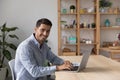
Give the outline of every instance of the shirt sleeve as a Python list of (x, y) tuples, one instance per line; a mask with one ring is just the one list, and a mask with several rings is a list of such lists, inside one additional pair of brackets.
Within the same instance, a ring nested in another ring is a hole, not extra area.
[(50, 48), (47, 53), (47, 60), (48, 58), (50, 62), (55, 65), (60, 65), (64, 63), (64, 60), (55, 55), (51, 50)]
[(35, 58), (33, 54), (34, 54), (31, 48), (32, 47), (26, 46), (28, 47), (23, 47), (19, 50), (20, 52), (20, 57), (19, 55), (20, 59), (20, 60), (24, 67), (31, 75), (31, 76), (35, 77), (39, 77), (49, 75), (55, 72), (56, 70), (56, 66), (52, 66), (48, 67), (38, 66), (36, 62)]

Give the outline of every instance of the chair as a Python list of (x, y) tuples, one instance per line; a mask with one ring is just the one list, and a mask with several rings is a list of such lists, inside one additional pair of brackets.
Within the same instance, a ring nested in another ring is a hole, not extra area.
[(8, 63), (10, 67), (12, 76), (12, 80), (15, 80), (15, 73), (14, 69), (15, 63), (15, 59), (13, 59), (8, 62)]

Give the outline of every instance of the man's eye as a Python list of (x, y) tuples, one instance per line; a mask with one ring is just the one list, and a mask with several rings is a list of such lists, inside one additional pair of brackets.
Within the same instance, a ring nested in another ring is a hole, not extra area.
[(46, 32), (49, 33), (51, 31), (49, 30)]
[(44, 29), (39, 30), (42, 32), (44, 32)]

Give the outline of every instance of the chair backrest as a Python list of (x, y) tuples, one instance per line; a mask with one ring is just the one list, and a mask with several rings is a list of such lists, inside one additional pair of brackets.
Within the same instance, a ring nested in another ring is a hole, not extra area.
[(12, 80), (16, 80), (15, 75), (14, 67), (15, 65), (15, 59), (13, 59), (8, 62), (8, 63), (10, 67), (12, 76)]

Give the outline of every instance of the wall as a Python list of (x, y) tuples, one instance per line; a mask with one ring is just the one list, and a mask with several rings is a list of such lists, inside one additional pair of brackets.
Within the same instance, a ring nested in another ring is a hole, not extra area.
[(28, 37), (34, 32), (33, 30), (36, 22), (39, 18), (43, 18), (44, 17), (50, 19), (52, 21), (53, 25), (50, 35), (48, 39), (49, 40), (48, 45), (50, 45), (51, 48), (53, 52), (57, 55), (58, 51), (58, 45), (57, 38), (58, 40), (57, 32), (58, 34), (57, 25), (57, 0), (0, 0), (0, 26), (5, 22), (7, 22), (7, 25), (10, 26), (15, 26), (19, 27), (19, 31), (18, 29), (16, 33), (18, 35), (20, 39), (18, 40), (20, 41), (14, 41), (16, 44), (17, 45), (22, 41)]
[[(17, 45), (22, 41), (31, 35), (34, 31), (35, 30), (33, 30), (37, 20), (40, 18), (44, 18), (43, 17), (47, 18), (51, 20), (53, 24), (52, 29), (50, 35), (48, 39), (48, 44), (51, 48), (53, 52), (57, 55), (58, 51), (58, 43), (57, 38), (58, 40), (57, 32), (58, 34), (57, 25), (57, 0), (0, 0), (0, 27), (3, 23), (7, 22), (7, 25), (10, 26), (15, 26), (19, 27), (19, 30), (16, 31), (16, 35), (20, 36), (19, 37), (19, 41), (17, 40), (12, 41)], [(14, 59), (15, 54), (12, 54), (12, 55)], [(6, 80), (12, 80), (11, 79), (11, 78), (9, 79), (9, 76), (8, 79)], [(11, 74), (8, 75), (10, 76)], [(14, 51), (13, 53), (15, 53)], [(7, 65), (7, 62), (6, 63)]]
[[(40, 18), (45, 17), (51, 20), (53, 24), (52, 30), (50, 35), (48, 39), (49, 40), (48, 45), (50, 45), (51, 48), (53, 52), (57, 55), (58, 51), (58, 42), (57, 38), (58, 40), (57, 30), (58, 32), (57, 27), (57, 0), (0, 0), (0, 25), (1, 25), (5, 22), (7, 22), (7, 25), (10, 26), (15, 26), (19, 27), (19, 31), (18, 29), (16, 33), (18, 35), (20, 39), (18, 40), (20, 41), (14, 41), (16, 44), (17, 45), (22, 41), (32, 34), (33, 33), (33, 29), (37, 20)], [(112, 41), (116, 40), (116, 36), (115, 35), (120, 31), (110, 31), (112, 30), (105, 32), (103, 30), (101, 34), (101, 43), (106, 40), (108, 41)], [(108, 18), (114, 19), (112, 18), (116, 16), (112, 16), (110, 18), (108, 14)], [(109, 37), (106, 37), (102, 36), (103, 35), (105, 34)], [(118, 5), (117, 1), (118, 2), (117, 0), (115, 4)], [(107, 35), (110, 35), (111, 33), (112, 37)], [(120, 16), (117, 16), (115, 17), (120, 17)], [(115, 5), (113, 5), (113, 6), (114, 7)], [(101, 24), (103, 25), (102, 22)], [(102, 21), (104, 21), (103, 19)], [(113, 20), (112, 22), (114, 22)], [(89, 17), (88, 18), (89, 20)]]

